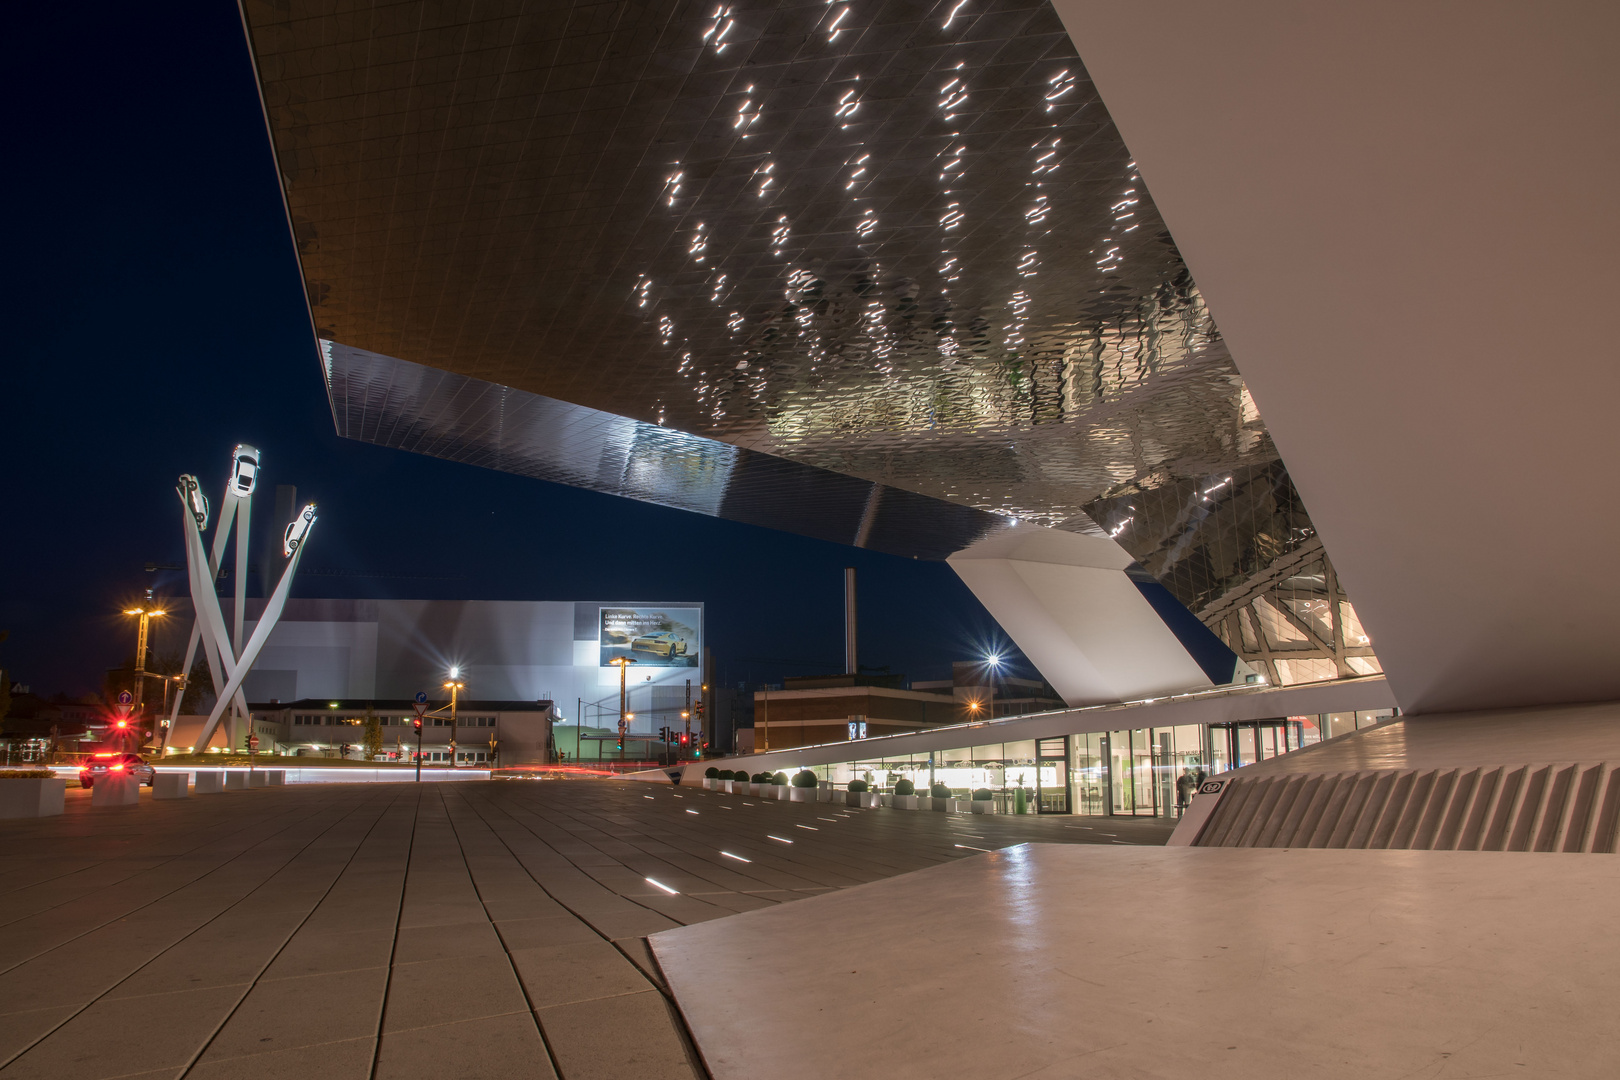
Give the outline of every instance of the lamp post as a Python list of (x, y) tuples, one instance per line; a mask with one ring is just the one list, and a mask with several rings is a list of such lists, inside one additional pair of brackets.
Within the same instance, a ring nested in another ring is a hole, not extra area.
[(139, 724), (143, 710), (142, 705), (144, 682), (146, 676), (145, 663), (148, 649), (149, 619), (165, 616), (167, 612), (162, 609), (142, 606), (124, 610), (124, 614), (138, 616), (137, 646), (135, 659), (134, 696), (133, 712)]
[(628, 722), (631, 715), (628, 711), (626, 674), (629, 665), (638, 662), (632, 657), (615, 657), (609, 663), (619, 667), (621, 673), (619, 731), (619, 757), (622, 762), (625, 757), (625, 745), (627, 741), (628, 729)]
[(452, 768), (456, 766), (457, 726), (457, 715), (458, 695), (460, 690), (465, 688), (465, 684), (459, 680), (459, 667), (451, 667), (450, 672), (450, 679), (443, 684), (445, 688), (451, 691), (451, 730), (449, 742), (450, 763)]

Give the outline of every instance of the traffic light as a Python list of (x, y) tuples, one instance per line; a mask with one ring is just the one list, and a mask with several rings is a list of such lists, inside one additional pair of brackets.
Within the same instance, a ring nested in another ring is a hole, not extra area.
[(422, 730), (422, 718), (419, 716), (413, 720), (413, 726), (414, 732), (419, 734)]
[(690, 734), (686, 732), (683, 732), (680, 737), (680, 744), (684, 747), (688, 745), (690, 740)]

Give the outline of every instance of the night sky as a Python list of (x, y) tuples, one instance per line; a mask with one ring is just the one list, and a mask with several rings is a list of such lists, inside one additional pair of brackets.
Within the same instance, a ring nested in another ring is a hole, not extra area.
[(194, 471), (215, 499), (234, 443), (251, 442), (265, 454), (254, 523), (273, 511), (273, 485), (295, 483), (301, 501), (317, 500), (322, 517), (301, 568), (294, 595), (471, 599), (703, 601), (722, 679), (734, 683), (842, 669), (842, 566), (860, 569), (862, 662), (919, 678), (947, 678), (951, 661), (1005, 646), (1005, 635), (949, 569), (344, 440), (335, 436), (236, 5), (213, 3), (20, 5), (8, 11), (0, 65), (7, 109), (4, 432), (8, 511), (3, 518), (0, 667), (38, 693), (97, 691), (107, 670), (133, 655), (134, 621), (117, 613), (152, 587), (159, 597), (185, 594), (184, 574), (143, 568), (183, 562), (174, 477)]

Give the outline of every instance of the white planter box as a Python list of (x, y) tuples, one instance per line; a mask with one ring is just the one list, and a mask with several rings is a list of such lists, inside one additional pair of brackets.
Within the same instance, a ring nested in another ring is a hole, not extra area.
[(217, 770), (197, 770), (194, 774), (194, 794), (221, 793), (224, 789), (224, 772)]
[(134, 805), (138, 803), (140, 785), (134, 776), (124, 775), (104, 775), (96, 779), (92, 788), (92, 807), (104, 807)]
[(286, 782), (286, 770), (280, 769), (264, 770), (267, 786), (285, 786)]
[(769, 790), (769, 797), (773, 798), (779, 801), (786, 801), (789, 797), (788, 792), (791, 790), (785, 785), (772, 784)]
[(861, 804), (861, 793), (847, 791), (843, 793), (844, 795), (844, 803), (846, 806), (859, 808)]
[(189, 778), (186, 772), (157, 772), (154, 783), (154, 799), (174, 799), (187, 798), (189, 794)]
[(927, 801), (930, 803), (929, 809), (938, 812), (948, 812), (950, 808), (950, 804), (953, 800), (946, 798), (935, 798), (929, 797)]
[(881, 804), (879, 792), (868, 792), (859, 794), (859, 802), (860, 807), (865, 809), (878, 808)]
[(704, 777), (702, 785), (704, 789), (712, 791), (717, 789), (719, 781), (715, 778)]
[(826, 788), (817, 787), (817, 801), (830, 803), (834, 801), (840, 793), (833, 791), (830, 787)]
[(971, 813), (978, 814), (993, 814), (995, 811), (995, 805), (994, 800), (974, 800), (970, 802), (971, 809)]
[(248, 786), (248, 776), (245, 772), (229, 771), (225, 773), (225, 790), (246, 790)]
[(732, 785), (733, 781), (722, 779), (716, 781), (718, 786), (718, 790), (724, 793), (730, 793), (732, 790)]
[(814, 788), (798, 787), (794, 787), (790, 789), (790, 801), (806, 803), (816, 801), (818, 790)]
[(918, 810), (919, 797), (915, 795), (906, 796), (902, 795), (890, 795), (891, 805), (896, 808), (907, 810)]
[(948, 812), (955, 813), (966, 813), (970, 811), (967, 805), (968, 800), (964, 800), (952, 798), (948, 802)]
[(248, 786), (258, 788), (267, 787), (269, 783), (269, 778), (266, 772), (258, 770), (254, 770), (248, 774), (249, 780)]
[(66, 780), (58, 777), (40, 778), (0, 779), (0, 819), (31, 818), (59, 815), (63, 813), (65, 794)]

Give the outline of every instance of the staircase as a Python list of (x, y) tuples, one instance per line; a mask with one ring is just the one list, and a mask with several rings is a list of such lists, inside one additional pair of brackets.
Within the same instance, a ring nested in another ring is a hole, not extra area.
[(1609, 764), (1576, 763), (1421, 770), (1385, 770), (1233, 776), (1192, 844), (1201, 847), (1321, 848), (1615, 853), (1620, 831), (1620, 770)]

